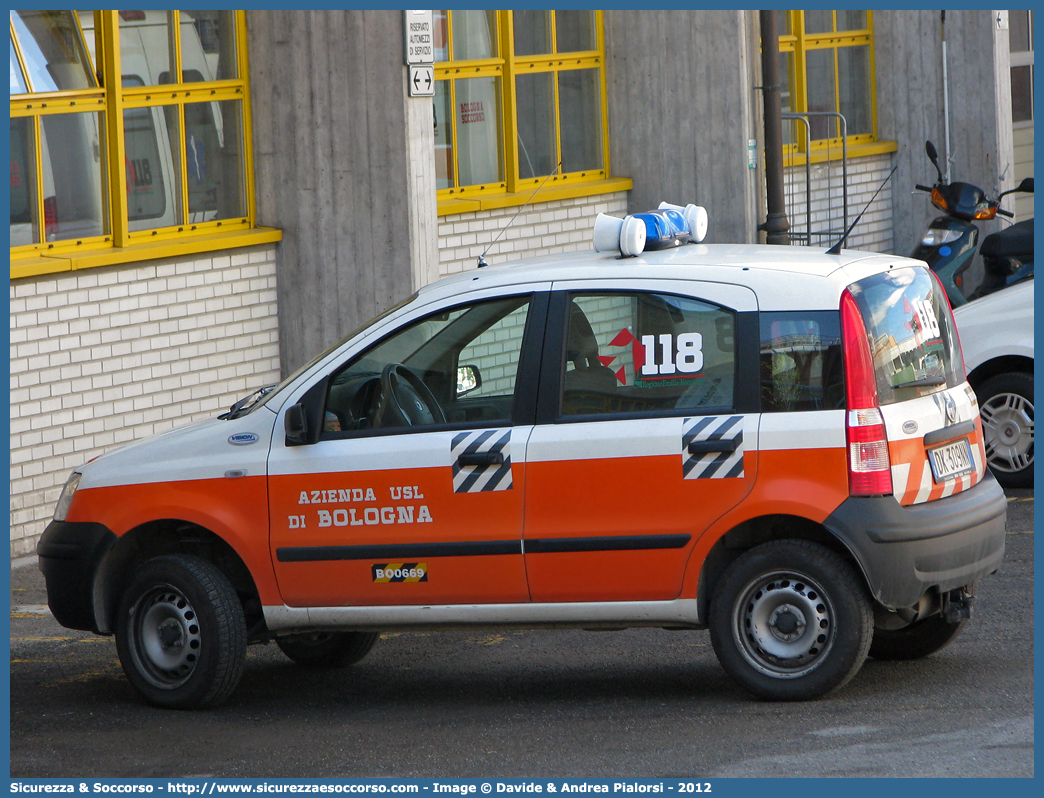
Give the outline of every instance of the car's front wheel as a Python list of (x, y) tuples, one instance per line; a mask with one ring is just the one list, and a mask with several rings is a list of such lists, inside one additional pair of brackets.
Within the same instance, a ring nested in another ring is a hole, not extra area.
[(843, 557), (816, 543), (799, 540), (783, 540), (762, 544), (742, 554), (722, 574), (712, 598), (709, 621), (712, 644), (718, 659), (730, 676), (754, 695), (771, 700), (805, 700), (817, 698), (841, 687), (855, 675), (866, 658), (872, 635), (872, 617), (870, 603), (860, 575)]
[(229, 697), (239, 683), (245, 664), (247, 633), (243, 609), (235, 590), (221, 571), (207, 560), (187, 555), (165, 555), (147, 561), (136, 570), (120, 601), (116, 629), (117, 650), (125, 673), (135, 688), (154, 704), (165, 708), (193, 709), (216, 705)]
[(1002, 486), (1012, 488), (1024, 488), (1033, 486), (1034, 438), (1034, 385), (1032, 375), (1019, 372), (998, 374), (987, 380), (976, 390), (983, 425), (987, 463)]

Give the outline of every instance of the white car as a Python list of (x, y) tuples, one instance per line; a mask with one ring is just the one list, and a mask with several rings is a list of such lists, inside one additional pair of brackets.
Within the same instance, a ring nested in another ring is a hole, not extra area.
[(1006, 487), (1029, 487), (1033, 485), (1034, 389), (1034, 283), (1031, 279), (957, 308), (954, 312), (970, 383), (976, 392), (983, 422), (988, 464), (1000, 483)]
[(271, 391), (263, 389), (216, 418), (104, 454), (74, 471), (37, 548), (54, 618), (65, 627), (112, 635), (129, 681), (152, 703), (169, 708), (199, 708), (226, 700), (242, 676), (248, 643), (274, 642), (291, 660), (306, 666), (345, 666), (362, 659), (385, 629), (706, 627), (724, 670), (757, 697), (788, 700), (816, 698), (846, 684), (867, 659), (917, 659), (948, 646), (970, 618), (974, 583), (998, 569), (1004, 555), (1006, 497), (987, 467), (977, 401), (966, 379), (946, 293), (923, 262), (886, 255), (789, 247), (700, 244), (706, 214), (690, 205), (595, 222), (596, 252), (563, 254), (524, 264), (476, 269), (435, 283), (327, 351)]

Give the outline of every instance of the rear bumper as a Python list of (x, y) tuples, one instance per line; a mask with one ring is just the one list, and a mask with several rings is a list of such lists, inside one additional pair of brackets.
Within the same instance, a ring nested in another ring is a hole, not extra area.
[(96, 572), (105, 555), (117, 540), (116, 535), (103, 525), (94, 523), (75, 523), (52, 521), (45, 530), (37, 546), (38, 562), (46, 582), (49, 608), (57, 621), (66, 628), (98, 632), (94, 612), (93, 589)]
[(849, 498), (825, 522), (825, 526), (843, 542), (859, 562), (875, 600), (892, 609), (914, 606), (923, 594), (933, 588), (943, 592), (964, 586), (997, 570), (1003, 558), (1007, 500), (997, 480), (987, 471), (985, 478), (973, 488), (947, 498), (908, 507), (900, 506), (893, 497)]

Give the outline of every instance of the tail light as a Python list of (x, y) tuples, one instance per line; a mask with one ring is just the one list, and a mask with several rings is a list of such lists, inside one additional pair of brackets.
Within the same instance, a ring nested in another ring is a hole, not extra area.
[(847, 289), (842, 295), (841, 304), (842, 336), (847, 408), (846, 431), (848, 455), (850, 494), (854, 496), (886, 495), (892, 492), (889, 450), (883, 417), (879, 408), (875, 374), (868, 335), (856, 301)]

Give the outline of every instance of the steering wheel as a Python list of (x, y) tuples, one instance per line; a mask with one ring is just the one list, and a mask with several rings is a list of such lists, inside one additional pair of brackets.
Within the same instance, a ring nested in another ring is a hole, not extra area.
[(391, 363), (384, 368), (381, 375), (381, 409), (379, 426), (422, 426), (445, 423), (445, 416), (437, 400), (428, 387), (409, 369), (402, 364)]

